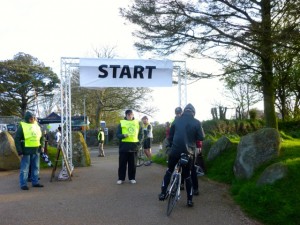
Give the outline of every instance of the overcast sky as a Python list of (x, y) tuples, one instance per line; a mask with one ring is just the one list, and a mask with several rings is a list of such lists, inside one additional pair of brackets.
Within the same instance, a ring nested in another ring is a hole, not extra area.
[[(125, 7), (129, 4), (130, 0), (111, 0), (107, 1), (91, 0), (2, 0), (0, 3), (0, 60), (12, 59), (15, 54), (22, 52), (32, 55), (50, 67), (59, 75), (61, 57), (94, 57), (93, 50), (107, 46), (116, 47), (115, 51), (117, 58), (124, 59), (138, 59), (139, 57), (133, 45), (134, 40), (131, 34), (133, 29), (123, 18), (119, 16), (119, 7)], [(221, 93), (223, 89), (219, 82), (210, 80), (201, 81), (187, 86), (187, 103), (192, 103), (196, 109), (196, 117), (201, 120), (211, 119), (210, 110), (214, 103), (219, 103), (223, 101)], [(162, 122), (167, 121), (174, 117), (174, 110), (178, 105), (178, 88), (174, 86), (171, 88), (154, 88), (153, 97), (154, 101), (148, 103), (160, 109), (151, 119)], [(195, 65), (207, 72), (215, 70), (215, 66), (205, 61), (192, 62), (183, 58), (176, 58), (176, 60), (186, 60), (186, 67)]]

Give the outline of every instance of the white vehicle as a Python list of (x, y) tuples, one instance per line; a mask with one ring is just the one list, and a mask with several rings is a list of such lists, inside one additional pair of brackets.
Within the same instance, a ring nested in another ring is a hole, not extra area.
[(0, 124), (0, 133), (6, 131), (7, 131), (7, 127), (6, 124)]

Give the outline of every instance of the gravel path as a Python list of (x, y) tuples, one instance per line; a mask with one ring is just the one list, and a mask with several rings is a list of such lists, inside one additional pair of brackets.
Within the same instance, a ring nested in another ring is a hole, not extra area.
[(155, 225), (159, 224), (166, 225), (186, 224), (209, 225), (262, 225), (247, 217), (232, 200), (225, 185), (220, 184), (199, 178), (200, 195), (194, 197), (194, 208), (186, 208), (186, 193), (182, 192), (182, 197), (175, 207), (170, 217), (165, 216), (167, 203), (158, 201), (158, 195), (162, 178), (167, 168), (154, 164), (148, 167), (137, 168), (136, 184), (125, 183), (121, 185), (116, 185), (117, 177), (118, 159), (117, 148), (106, 149), (106, 158), (98, 158), (96, 150), (91, 150), (92, 167), (74, 169), (72, 181), (59, 181), (49, 182), (51, 170), (47, 169), (42, 170), (40, 176), (45, 188), (32, 188), (28, 191), (20, 191), (18, 184), (18, 171), (0, 172), (0, 225), (7, 225), (97, 225)]

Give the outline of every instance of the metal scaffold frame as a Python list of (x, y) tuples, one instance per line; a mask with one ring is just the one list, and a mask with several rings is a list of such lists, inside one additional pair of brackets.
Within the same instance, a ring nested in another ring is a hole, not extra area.
[[(71, 168), (72, 172), (74, 167), (72, 160), (72, 130), (71, 115), (72, 117), (71, 108), (71, 83), (72, 73), (74, 70), (79, 68), (79, 64), (80, 58), (61, 57), (61, 62), (61, 121), (62, 141), (61, 146), (62, 150), (67, 158), (68, 165), (67, 167)], [(184, 107), (187, 103), (187, 86), (186, 61), (173, 61), (173, 77), (178, 86), (178, 102), (179, 106)], [(66, 166), (63, 164), (62, 172), (64, 173), (63, 176), (66, 176)], [(176, 74), (175, 69), (177, 72)]]
[[(79, 68), (79, 58), (70, 58), (63, 57), (61, 60), (61, 116), (61, 146), (62, 150), (67, 158), (67, 161), (72, 172), (74, 167), (72, 160), (72, 130), (71, 115), (72, 117), (71, 108), (71, 79), (73, 70)], [(62, 176), (66, 176), (66, 168), (63, 164)]]
[(182, 107), (183, 108), (186, 106), (187, 102), (187, 80), (186, 65), (186, 61), (173, 61), (173, 73), (174, 73), (176, 69), (177, 73), (175, 73), (175, 77), (173, 74), (174, 81), (177, 82), (178, 88), (178, 106)]

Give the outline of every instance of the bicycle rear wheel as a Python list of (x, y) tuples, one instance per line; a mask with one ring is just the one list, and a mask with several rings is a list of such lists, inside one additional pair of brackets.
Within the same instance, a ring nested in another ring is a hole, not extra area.
[(139, 150), (137, 155), (136, 166), (136, 167), (140, 167), (140, 166), (144, 165), (145, 159), (144, 159), (142, 150)]
[(179, 177), (177, 176), (175, 176), (172, 182), (171, 187), (169, 191), (169, 196), (167, 208), (167, 215), (168, 217), (171, 213), (176, 204), (178, 197), (178, 193)]

